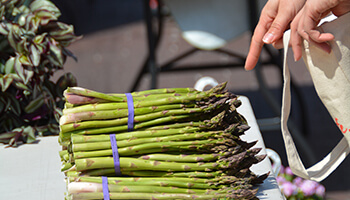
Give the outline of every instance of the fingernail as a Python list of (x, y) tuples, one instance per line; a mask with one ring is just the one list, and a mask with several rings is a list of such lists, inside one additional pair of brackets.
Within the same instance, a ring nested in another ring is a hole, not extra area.
[(269, 43), (267, 44), (271, 43), (274, 37), (274, 35), (270, 33), (266, 33), (263, 38), (263, 42), (265, 43)]
[(294, 56), (294, 60), (295, 62), (299, 61), (300, 57), (299, 57), (295, 55)]

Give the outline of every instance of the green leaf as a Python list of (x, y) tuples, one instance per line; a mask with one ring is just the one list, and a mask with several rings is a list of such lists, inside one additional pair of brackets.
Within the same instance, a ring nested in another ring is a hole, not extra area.
[(32, 2), (29, 7), (33, 12), (37, 12), (43, 10), (44, 10), (53, 14), (53, 17), (54, 15), (56, 20), (61, 14), (58, 8), (51, 2), (47, 0), (36, 0)]
[(0, 97), (0, 133), (1, 135), (1, 130), (3, 129), (1, 125), (5, 115), (6, 115), (5, 110), (6, 112), (6, 106), (7, 102), (5, 102), (5, 99), (7, 99), (1, 96)]
[(50, 123), (48, 126), (48, 130), (49, 130), (51, 134), (55, 134), (55, 135), (59, 134), (59, 125), (56, 123)]
[(25, 90), (24, 92), (23, 90), (23, 94), (26, 96), (28, 96), (32, 94), (29, 90)]
[[(3, 74), (2, 76), (0, 73), (0, 85), (3, 92), (5, 91), (7, 89), (4, 89), (4, 83), (5, 85), (4, 80)], [(4, 90), (4, 91), (3, 91), (3, 90)]]
[(305, 198), (303, 193), (302, 192), (298, 192), (296, 196), (298, 199), (304, 199)]
[(3, 4), (0, 9), (0, 16), (4, 16), (5, 10), (5, 6)]
[(18, 100), (17, 99), (16, 100), (14, 96), (10, 95), (9, 94), (9, 99), (11, 99), (11, 103), (12, 101), (10, 108), (12, 111), (16, 116), (20, 116), (21, 112), (21, 107)]
[[(0, 115), (2, 115), (3, 110), (4, 112), (5, 105), (1, 100), (0, 103)], [(0, 96), (0, 98), (1, 98), (1, 97)]]
[(24, 84), (28, 84), (29, 82), (32, 78), (34, 74), (34, 72), (33, 71), (25, 70), (26, 74), (26, 76)]
[(18, 133), (15, 132), (9, 132), (5, 133), (1, 133), (0, 136), (0, 143), (2, 141), (6, 143), (8, 143), (8, 141)]
[(2, 95), (4, 96), (0, 96), (0, 103), (2, 103), (4, 105), (8, 104), (7, 103), (7, 99), (6, 95)]
[(30, 19), (30, 24), (32, 28), (31, 30), (38, 30), (40, 23), (40, 18), (38, 18), (34, 17)]
[(35, 141), (36, 141), (35, 133), (35, 129), (33, 127), (29, 126), (25, 127), (27, 128), (24, 128), (23, 132), (24, 133), (22, 134), (27, 136), (26, 141), (27, 143), (31, 143)]
[(18, 51), (17, 49), (17, 45), (16, 45), (17, 43), (15, 39), (14, 32), (13, 33), (13, 28), (9, 30), (8, 37), (8, 41), (11, 47), (17, 51)]
[(12, 73), (16, 73), (15, 68), (14, 70), (15, 57), (10, 57), (12, 58), (9, 58), (5, 64), (5, 73), (8, 74)]
[(23, 56), (18, 56), (16, 57), (14, 67), (17, 74), (23, 82), (24, 84), (28, 84), (32, 77), (33, 77), (34, 73), (33, 71), (28, 70), (24, 69), (22, 64), (27, 65), (31, 65), (31, 63), (26, 56), (22, 55)]
[[(0, 74), (5, 74), (5, 65), (4, 64), (0, 62)], [(0, 48), (1, 48), (1, 47), (0, 46)]]
[(59, 122), (60, 118), (62, 115), (63, 114), (61, 109), (55, 106), (54, 109), (54, 116), (57, 122)]
[(19, 53), (26, 53), (24, 54), (28, 53), (27, 44), (28, 43), (27, 38), (23, 37), (21, 37), (19, 42), (17, 42), (17, 49)]
[(26, 23), (26, 16), (22, 14), (22, 16), (21, 14), (18, 20), (18, 24), (21, 26), (24, 26)]
[(32, 113), (41, 107), (44, 103), (44, 97), (45, 96), (41, 95), (39, 96), (35, 99), (30, 102), (24, 109), (25, 112), (28, 113)]
[(36, 127), (36, 131), (37, 131), (39, 136), (44, 136), (45, 132), (48, 132), (48, 126), (50, 125), (43, 125), (45, 126), (40, 126)]
[(18, 75), (17, 73), (11, 73), (13, 74), (8, 74), (15, 80), (13, 81), (19, 82), (17, 81), (21, 81), (21, 79)]
[[(28, 5), (22, 4), (24, 5), (20, 5), (18, 9), (18, 14), (29, 14), (30, 13), (30, 9), (26, 6)], [(27, 1), (29, 0), (25, 0)]]
[(4, 111), (8, 111), (9, 110), (11, 105), (11, 101), (8, 97), (4, 96), (0, 98), (0, 100), (3, 104), (4, 103), (5, 106)]
[(2, 92), (5, 92), (11, 84), (13, 80), (13, 78), (11, 76), (7, 75), (6, 75), (0, 78), (0, 84)]
[(78, 59), (77, 58), (72, 52), (65, 48), (64, 47), (62, 51), (66, 56), (69, 56), (72, 57), (77, 63)]
[(50, 12), (46, 10), (41, 10), (37, 12), (36, 13), (36, 17), (41, 19), (40, 22), (41, 25), (47, 25), (50, 21), (57, 20), (57, 16), (56, 18), (55, 13)]
[(47, 33), (43, 33), (43, 34), (35, 36), (34, 40), (32, 41), (36, 44), (41, 44), (44, 40), (44, 39), (47, 35)]
[(23, 82), (25, 82), (25, 78), (26, 79), (24, 74), (24, 70), (22, 64), (19, 59), (19, 57), (18, 55), (15, 59), (14, 66), (14, 70), (15, 68), (16, 73), (20, 78)]
[(293, 177), (292, 175), (285, 174), (285, 179), (289, 181), (290, 182), (292, 182), (294, 178)]
[(32, 64), (37, 67), (40, 63), (40, 56), (41, 52), (36, 48), (36, 45), (32, 44), (30, 47), (30, 59)]
[[(55, 83), (53, 81), (49, 80), (47, 82), (46, 80), (43, 87), (42, 88), (44, 93), (44, 90), (47, 94), (52, 95), (52, 93), (56, 92), (55, 91)], [(50, 96), (52, 97), (54, 96)]]
[(7, 35), (9, 34), (8, 25), (8, 23), (2, 23), (4, 22), (0, 23), (0, 34)]
[(17, 89), (24, 90), (29, 90), (29, 88), (27, 87), (28, 86), (20, 82), (15, 82), (14, 84)]
[(294, 196), (292, 196), (287, 199), (289, 200), (296, 200), (298, 199)]
[(24, 55), (20, 55), (22, 56), (19, 56), (19, 60), (23, 65), (32, 66), (32, 63), (28, 57)]
[(74, 28), (72, 25), (68, 25), (64, 23), (58, 22), (53, 22), (49, 24), (49, 29), (53, 29), (51, 30), (50, 31), (50, 36), (60, 43), (63, 46), (67, 46), (72, 42), (76, 40), (81, 38), (74, 35)]
[(64, 62), (63, 55), (60, 48), (57, 45), (56, 47), (57, 41), (56, 43), (53, 39), (50, 43), (49, 47), (50, 49), (50, 55), (48, 57), (53, 64), (57, 66), (62, 66)]

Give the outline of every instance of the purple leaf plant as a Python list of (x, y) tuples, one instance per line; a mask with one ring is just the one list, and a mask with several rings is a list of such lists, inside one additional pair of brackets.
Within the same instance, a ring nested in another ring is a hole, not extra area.
[(80, 38), (74, 34), (73, 26), (59, 22), (60, 11), (53, 3), (48, 0), (1, 0), (0, 5), (0, 91), (0, 142), (11, 146), (15, 146), (21, 143), (29, 143), (34, 142), (37, 135), (44, 135), (59, 134), (58, 122), (64, 103), (63, 91), (70, 86), (76, 86), (77, 82), (74, 76), (70, 73), (65, 73), (55, 82), (51, 80), (55, 72), (62, 69), (67, 57), (69, 56), (74, 58), (73, 54), (66, 48), (73, 42)]

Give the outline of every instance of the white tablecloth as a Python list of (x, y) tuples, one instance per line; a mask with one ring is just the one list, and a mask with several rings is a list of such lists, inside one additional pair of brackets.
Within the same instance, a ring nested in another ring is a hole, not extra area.
[[(7, 148), (3, 145), (0, 145), (0, 200), (10, 199), (13, 200), (63, 200), (66, 187), (64, 180), (64, 175), (60, 171), (61, 164), (58, 152), (60, 147), (57, 141), (57, 136), (38, 138), (39, 142), (36, 144), (26, 144), (16, 148)], [(251, 127), (241, 139), (252, 141), (258, 140), (256, 147), (263, 147), (261, 154), (266, 154), (264, 143), (261, 135), (251, 106), (247, 97), (240, 97), (242, 104), (238, 111), (246, 118)], [(283, 198), (274, 177), (270, 175), (259, 188), (258, 195), (258, 199), (265, 199), (278, 200)], [(271, 170), (271, 165), (269, 159), (265, 160), (253, 166), (251, 170), (257, 174), (262, 174)]]

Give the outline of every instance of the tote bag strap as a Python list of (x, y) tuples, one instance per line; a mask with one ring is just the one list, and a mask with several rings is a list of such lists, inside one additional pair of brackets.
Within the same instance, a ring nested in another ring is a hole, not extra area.
[(281, 124), (281, 128), (286, 150), (288, 162), (294, 174), (303, 178), (313, 180), (319, 182), (326, 178), (329, 175), (337, 168), (350, 152), (350, 148), (347, 140), (344, 136), (341, 140), (333, 150), (323, 159), (311, 167), (306, 170), (304, 166), (297, 151), (296, 147), (294, 143), (291, 135), (288, 129), (287, 122), (289, 117), (291, 105), (290, 77), (290, 75), (287, 60), (288, 46), (290, 38), (290, 30), (285, 32), (283, 39), (284, 47), (284, 63), (283, 70), (284, 82), (282, 98)]

